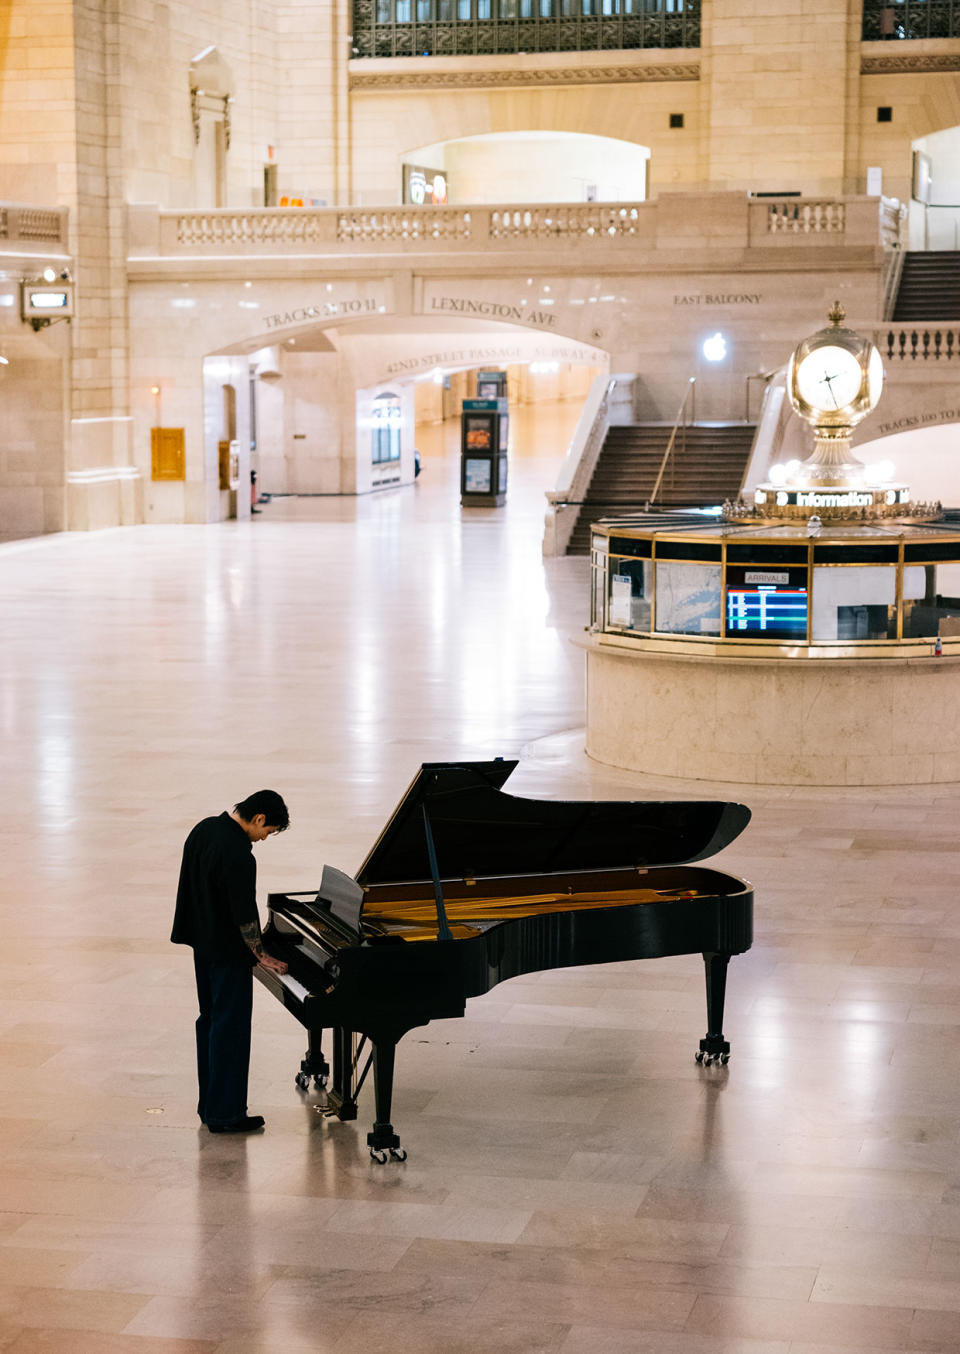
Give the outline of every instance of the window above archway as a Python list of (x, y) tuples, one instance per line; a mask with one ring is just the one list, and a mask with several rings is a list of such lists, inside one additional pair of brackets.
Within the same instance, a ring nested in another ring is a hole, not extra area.
[(700, 0), (354, 0), (353, 53), (354, 58), (449, 55), (477, 55), (600, 50), (604, 51), (700, 47)]

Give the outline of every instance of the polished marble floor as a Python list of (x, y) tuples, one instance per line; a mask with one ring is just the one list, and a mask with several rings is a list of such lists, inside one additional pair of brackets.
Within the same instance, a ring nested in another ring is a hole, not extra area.
[[(539, 559), (543, 498), (577, 410), (516, 419), (510, 502), (501, 512), (459, 511), (451, 430), (434, 429), (417, 486), (360, 500), (276, 500), (252, 523), (72, 535), (0, 546), (3, 987), (0, 1002), (0, 1343), (3, 1354), (520, 1354), (955, 1354), (960, 1348), (960, 926), (955, 905), (960, 785), (902, 790), (763, 790), (635, 777), (588, 762), (581, 751), (582, 659), (570, 641), (586, 621), (585, 562)], [(404, 1165), (375, 1166), (362, 1144), (373, 1106), (365, 1088), (357, 1125), (325, 1120), (292, 1084), (304, 1043), (297, 1025), (258, 988), (250, 1107), (267, 1115), (267, 1132), (249, 1140), (210, 1137), (195, 1121), (190, 956), (167, 942), (180, 845), (193, 821), (263, 784), (281, 789), (293, 810), (291, 831), (258, 847), (261, 892), (316, 886), (323, 862), (356, 867), (420, 760), (521, 755), (511, 789), (544, 797), (742, 797), (755, 820), (719, 862), (756, 884), (756, 945), (732, 964), (726, 1027), (735, 1052), (727, 1071), (698, 1069), (691, 1056), (704, 1029), (701, 965), (695, 957), (536, 974), (507, 983), (470, 1005), (466, 1019), (415, 1030), (400, 1047), (394, 1118), (410, 1154)]]

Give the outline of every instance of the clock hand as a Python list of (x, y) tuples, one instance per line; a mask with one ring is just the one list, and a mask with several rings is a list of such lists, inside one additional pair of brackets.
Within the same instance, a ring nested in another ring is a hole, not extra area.
[(825, 374), (821, 379), (821, 383), (826, 384), (834, 404), (835, 408), (839, 409), (840, 406), (835, 394), (832, 389), (832, 381), (837, 378), (837, 373), (832, 376)]

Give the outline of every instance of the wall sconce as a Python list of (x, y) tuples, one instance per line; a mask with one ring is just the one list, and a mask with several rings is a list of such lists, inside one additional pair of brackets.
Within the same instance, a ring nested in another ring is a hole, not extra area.
[(37, 279), (22, 279), (20, 284), (21, 318), (24, 322), (29, 322), (36, 332), (60, 320), (70, 320), (74, 314), (74, 296), (72, 278), (68, 269), (57, 270), (48, 264)]

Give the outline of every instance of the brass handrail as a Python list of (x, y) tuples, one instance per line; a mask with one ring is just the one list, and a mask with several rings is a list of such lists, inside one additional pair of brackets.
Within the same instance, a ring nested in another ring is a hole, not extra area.
[(686, 429), (688, 421), (686, 417), (686, 408), (689, 400), (692, 412), (689, 422), (695, 422), (695, 377), (690, 377), (687, 388), (682, 401), (663, 456), (653, 490), (647, 502), (647, 506), (656, 502), (662, 483), (666, 468), (674, 448), (678, 431), (681, 431), (681, 443), (682, 451), (686, 450)]

